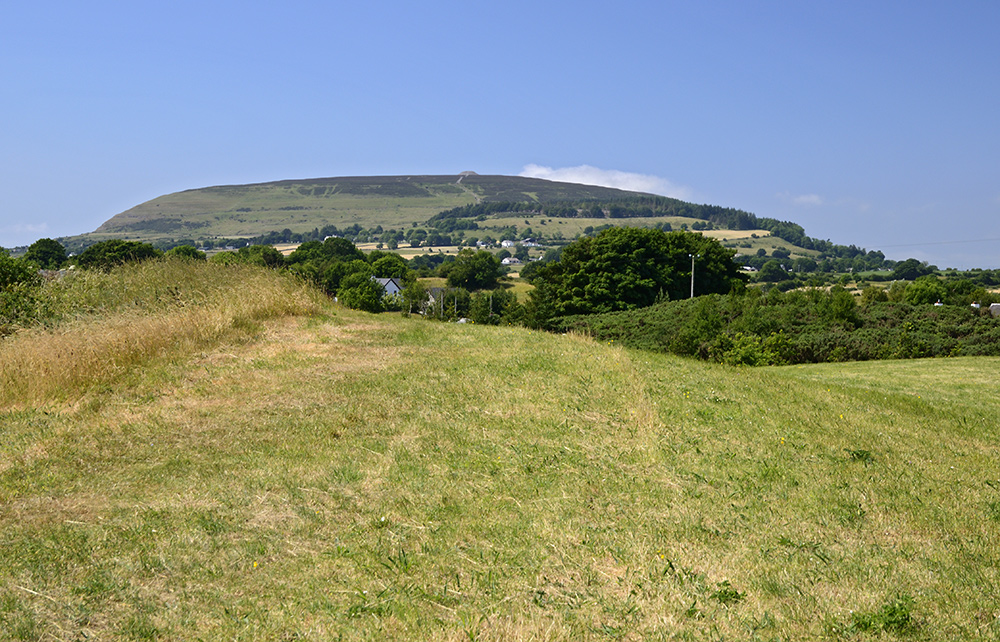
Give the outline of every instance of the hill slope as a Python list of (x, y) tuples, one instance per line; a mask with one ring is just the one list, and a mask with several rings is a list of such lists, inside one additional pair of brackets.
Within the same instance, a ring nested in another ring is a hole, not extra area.
[[(355, 313), (304, 296), (268, 276), (251, 288), (247, 271), (187, 263), (159, 278), (146, 266), (61, 284), (90, 311), (51, 333), (24, 333), (0, 343), (5, 400), (0, 461), (0, 629), (19, 639), (419, 639), (423, 640), (736, 639), (995, 639), (1000, 585), (1000, 480), (997, 475), (1000, 411), (996, 359), (861, 363), (784, 368), (736, 369), (633, 351), (576, 337)], [(131, 363), (95, 358), (90, 380), (84, 364), (71, 385), (48, 385), (38, 372), (60, 372), (68, 354), (136, 352)], [(240, 287), (240, 302), (213, 295), (217, 288)], [(191, 319), (206, 319), (203, 332), (188, 331)], [(164, 328), (176, 327), (175, 341), (161, 341)]]
[(287, 228), (295, 232), (303, 232), (329, 225), (344, 227), (357, 223), (363, 227), (403, 227), (422, 222), (443, 210), (484, 201), (521, 201), (552, 202), (566, 200), (613, 200), (637, 195), (623, 190), (518, 177), (467, 174), (459, 176), (411, 176), (349, 177), (288, 180), (256, 184), (220, 186), (189, 190), (159, 197), (114, 216), (94, 232), (95, 239), (113, 236), (154, 240), (165, 237), (179, 238), (256, 236)]
[(544, 246), (558, 245), (602, 227), (626, 225), (689, 228), (710, 235), (746, 256), (779, 255), (786, 259), (834, 257), (841, 262), (829, 268), (842, 271), (886, 268), (883, 254), (809, 238), (798, 224), (758, 216), (738, 209), (688, 203), (672, 198), (601, 187), (508, 176), (480, 176), (470, 171), (458, 175), (319, 178), (200, 188), (162, 196), (132, 208), (106, 221), (93, 233), (59, 239), (71, 252), (79, 252), (97, 241), (115, 238), (152, 242), (164, 250), (183, 243), (221, 247), (233, 239), (265, 244), (296, 243), (338, 235), (363, 243), (382, 243), (388, 247), (404, 244), (414, 247), (460, 245), (468, 239), (537, 238)]

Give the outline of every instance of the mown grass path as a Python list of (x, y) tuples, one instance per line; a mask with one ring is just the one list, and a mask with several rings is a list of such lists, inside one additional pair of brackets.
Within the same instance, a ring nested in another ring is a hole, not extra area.
[(740, 370), (519, 329), (447, 325), (329, 308), (312, 317), (280, 316), (261, 322), (237, 339), (171, 351), (75, 398), (12, 407), (0, 415), (0, 633), (12, 639), (306, 640), (351, 639), (525, 640), (594, 639), (996, 639), (1000, 633), (1000, 480), (996, 359), (889, 362)]

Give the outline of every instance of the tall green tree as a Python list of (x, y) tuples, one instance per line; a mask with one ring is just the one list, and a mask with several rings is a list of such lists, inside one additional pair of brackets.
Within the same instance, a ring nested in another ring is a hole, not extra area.
[(36, 263), (40, 268), (50, 270), (58, 270), (67, 259), (67, 253), (65, 247), (57, 241), (49, 238), (44, 238), (36, 241), (30, 245), (23, 258), (26, 260)]
[(605, 230), (593, 237), (584, 237), (565, 247), (559, 261), (547, 264), (537, 270), (533, 280), (532, 308), (536, 323), (549, 315), (589, 314), (639, 308), (651, 305), (661, 298), (680, 299), (690, 296), (692, 255), (694, 259), (695, 294), (726, 293), (743, 283), (738, 267), (733, 261), (734, 250), (727, 249), (710, 237), (681, 231), (665, 232), (655, 229), (620, 227)]
[(390, 253), (385, 253), (384, 255), (371, 262), (372, 269), (375, 276), (379, 278), (398, 278), (407, 280), (407, 276), (413, 274), (404, 258), (396, 254)]
[(460, 251), (449, 271), (447, 277), (447, 284), (451, 287), (463, 288), (470, 291), (496, 288), (501, 272), (501, 262), (492, 254), (483, 250), (477, 251), (468, 248)]
[(914, 258), (910, 258), (896, 264), (891, 274), (892, 280), (914, 280), (921, 276), (929, 275), (935, 271), (934, 266), (928, 266), (925, 262), (921, 262)]
[(788, 279), (788, 273), (782, 267), (777, 260), (772, 259), (766, 262), (761, 268), (757, 276), (757, 280), (763, 282), (776, 282)]
[(88, 269), (109, 270), (114, 267), (125, 263), (139, 261), (162, 256), (162, 252), (151, 245), (152, 244), (116, 239), (99, 242), (87, 248), (77, 258), (77, 264), (82, 268)]

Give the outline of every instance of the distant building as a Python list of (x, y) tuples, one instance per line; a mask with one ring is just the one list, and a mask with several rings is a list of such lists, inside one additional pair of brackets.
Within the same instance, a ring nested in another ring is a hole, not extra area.
[(382, 286), (385, 292), (385, 296), (392, 296), (400, 294), (403, 288), (401, 280), (397, 278), (380, 278), (372, 277), (373, 280)]

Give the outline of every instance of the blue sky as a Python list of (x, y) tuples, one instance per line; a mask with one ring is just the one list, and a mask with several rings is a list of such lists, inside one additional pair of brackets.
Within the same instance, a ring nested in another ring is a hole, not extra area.
[(633, 2), (396, 2), (48, 2), (6, 3), (0, 30), (0, 247), (90, 231), (124, 209), (163, 194), (202, 186), (324, 176), (425, 173), (527, 174), (628, 186), (800, 223), (811, 236), (885, 251), (890, 258), (916, 257), (940, 266), (1000, 268), (1000, 37), (1000, 3), (993, 1)]

